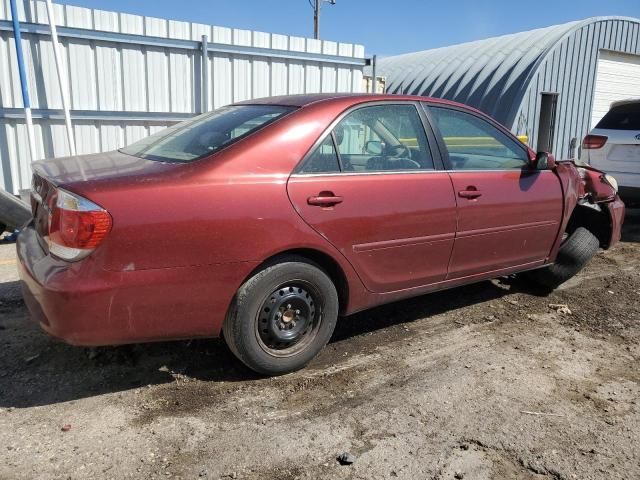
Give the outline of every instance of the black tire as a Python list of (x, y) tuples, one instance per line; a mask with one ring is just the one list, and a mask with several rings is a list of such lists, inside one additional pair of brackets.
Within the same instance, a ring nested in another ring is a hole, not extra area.
[(224, 339), (235, 356), (251, 369), (263, 375), (280, 375), (301, 369), (309, 363), (329, 341), (336, 325), (339, 309), (337, 290), (329, 276), (321, 269), (303, 258), (291, 256), (282, 259), (277, 263), (267, 266), (253, 276), (242, 285), (233, 300), (223, 327)]
[(547, 267), (529, 272), (527, 272), (527, 277), (536, 283), (550, 289), (554, 289), (574, 276), (585, 267), (598, 250), (599, 246), (599, 240), (590, 231), (583, 227), (578, 227), (562, 244), (558, 253), (555, 263)]
[(0, 222), (0, 237), (6, 230), (6, 225)]

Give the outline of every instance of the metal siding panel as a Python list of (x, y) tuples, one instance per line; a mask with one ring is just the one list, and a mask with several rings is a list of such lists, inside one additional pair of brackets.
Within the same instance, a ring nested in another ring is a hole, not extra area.
[(144, 17), (137, 15), (128, 14), (124, 13), (119, 13), (120, 25), (120, 32), (124, 33), (142, 35), (144, 34)]
[(306, 43), (305, 38), (299, 37), (291, 36), (289, 40), (289, 50), (292, 51), (305, 52), (306, 50)]
[(252, 69), (251, 60), (244, 58), (233, 58), (233, 100), (234, 102), (246, 100), (251, 98), (252, 88)]
[[(253, 74), (252, 86), (253, 84), (252, 98), (266, 97), (270, 95), (271, 88), (270, 81), (270, 64), (268, 60), (257, 57), (253, 62), (252, 70)], [(253, 32), (253, 47), (270, 48), (271, 46), (271, 38), (269, 34), (262, 32)]]
[(94, 18), (95, 26), (96, 30), (114, 32), (119, 32), (120, 30), (119, 16), (117, 12), (109, 11), (98, 10), (94, 10)]
[(192, 69), (193, 54), (185, 55), (184, 53), (171, 51), (169, 54), (170, 96), (170, 112), (192, 112), (194, 104), (193, 95), (193, 67)]
[(338, 46), (338, 55), (342, 56), (351, 57), (353, 56), (353, 45), (351, 44), (343, 43), (339, 43)]
[(100, 151), (99, 131), (94, 122), (86, 124), (76, 122), (74, 126), (74, 131), (75, 135), (77, 154), (88, 154)]
[(185, 22), (172, 20), (168, 20), (168, 36), (171, 38), (187, 40), (190, 39), (190, 26), (189, 22)]
[(13, 176), (17, 169), (16, 161), (17, 157), (14, 150), (11, 147), (10, 140), (10, 136), (13, 135), (13, 129), (12, 124), (5, 120), (0, 120), (0, 164), (2, 171), (0, 181), (4, 189), (13, 193), (18, 193), (14, 190), (15, 182)]
[(351, 77), (351, 68), (337, 67), (337, 79), (336, 92), (351, 92), (351, 86), (352, 82)]
[[(10, 175), (8, 175), (9, 179), (6, 183), (10, 183), (12, 193), (17, 194), (20, 187), (20, 180), (19, 176), (20, 168), (19, 161), (26, 161), (23, 159), (28, 158), (28, 152), (26, 156), (19, 150), (16, 137), (16, 131), (18, 127), (18, 122), (11, 123), (7, 122), (4, 129), (4, 139), (6, 143), (6, 150), (8, 154)], [(25, 137), (27, 132), (22, 132)], [(5, 179), (7, 179), (7, 175), (5, 175)]]
[(70, 88), (71, 90), (71, 104), (73, 109), (90, 110), (97, 109), (96, 74), (94, 52), (90, 42), (83, 40), (77, 39), (68, 44)]
[(124, 146), (124, 132), (121, 126), (117, 124), (102, 123), (98, 125), (100, 144), (100, 151), (110, 151), (115, 150)]
[[(568, 107), (566, 120), (563, 122), (567, 133), (567, 154), (571, 154), (571, 149), (569, 144), (573, 138), (577, 138), (577, 121), (576, 114), (578, 106), (579, 96), (575, 93), (579, 91), (579, 86), (582, 80), (582, 76), (578, 63), (584, 59), (584, 49), (582, 43), (582, 28), (572, 36), (572, 41), (570, 45), (572, 53), (572, 58), (570, 66), (570, 78), (568, 94)], [(577, 142), (576, 149), (574, 153), (577, 153)]]
[(129, 145), (149, 135), (148, 129), (144, 125), (136, 124), (131, 125), (126, 125), (124, 129), (125, 133), (124, 141), (125, 145)]
[(211, 26), (203, 24), (197, 23), (191, 23), (191, 39), (195, 41), (201, 41), (203, 35), (206, 35), (209, 41), (211, 41), (212, 35)]
[(588, 129), (589, 123), (588, 119), (590, 110), (589, 86), (589, 82), (592, 75), (592, 67), (594, 51), (593, 38), (593, 23), (582, 28), (583, 38), (581, 47), (582, 51), (580, 57), (582, 59), (580, 76), (581, 74), (580, 87), (574, 95), (576, 95), (577, 107), (575, 111), (576, 135), (580, 143), (585, 134)]
[(157, 112), (170, 111), (170, 81), (167, 55), (163, 49), (148, 48), (145, 55), (147, 62), (147, 84), (146, 88), (148, 93), (148, 110)]
[(305, 77), (306, 75), (306, 82), (305, 89), (306, 93), (320, 93), (321, 89), (321, 69), (317, 64), (309, 63), (306, 66)]
[(288, 67), (289, 89), (288, 94), (300, 94), (305, 93), (305, 74), (304, 63), (297, 61), (290, 61)]
[[(0, 119), (0, 188), (9, 191), (13, 191), (11, 177), (11, 167), (9, 163), (11, 160), (8, 150), (8, 142), (6, 138), (6, 132), (7, 122)], [(0, 19), (2, 16), (2, 6), (0, 3)]]
[(274, 59), (271, 64), (271, 95), (285, 95), (289, 93), (288, 87), (289, 83), (288, 79), (289, 73), (287, 62), (284, 60), (276, 60)]
[(217, 43), (228, 44), (232, 44), (232, 29), (224, 27), (214, 26), (212, 28), (213, 42)]
[(360, 93), (364, 93), (363, 80), (363, 73), (361, 69), (352, 69), (352, 92)]
[(121, 53), (119, 49), (112, 46), (104, 46), (99, 43), (96, 47), (96, 74), (98, 89), (98, 102), (100, 110), (118, 111), (123, 109), (123, 91), (122, 87), (123, 81), (122, 64)]
[(163, 37), (168, 37), (168, 23), (166, 19), (151, 17), (144, 17), (144, 22), (145, 34), (150, 36)]
[[(40, 39), (38, 47), (39, 51), (39, 61), (37, 66), (38, 72), (38, 81), (36, 87), (38, 91), (38, 104), (39, 108), (50, 108), (57, 109), (62, 108), (62, 102), (60, 88), (57, 76), (57, 70), (53, 50), (53, 42), (49, 39)], [(64, 63), (63, 68), (64, 73), (68, 72), (68, 67)]]
[(91, 9), (75, 6), (69, 5), (65, 5), (65, 11), (66, 25), (70, 27), (90, 29), (94, 28), (93, 27), (93, 17)]
[(141, 47), (136, 49), (128, 47), (122, 49), (123, 88), (124, 94), (124, 111), (147, 111), (146, 86), (145, 57)]
[(560, 92), (558, 114), (556, 124), (557, 126), (555, 138), (554, 152), (558, 158), (565, 158), (565, 140), (567, 136), (566, 127), (563, 123), (568, 111), (568, 104), (569, 98), (567, 94), (569, 90), (570, 74), (568, 70), (569, 60), (572, 53), (569, 46), (569, 38), (563, 41), (562, 51), (561, 64), (559, 65), (561, 74), (559, 80)]
[(229, 55), (215, 54), (213, 57), (213, 74), (212, 78), (213, 84), (213, 96), (214, 108), (218, 108), (233, 102), (233, 90), (232, 67), (232, 62)]
[(337, 75), (336, 68), (332, 66), (322, 66), (322, 93), (332, 93), (337, 91)]
[(287, 36), (279, 34), (272, 34), (272, 48), (282, 50), (287, 50), (289, 49), (288, 45), (289, 45)]
[(22, 106), (19, 89), (19, 78), (17, 72), (17, 63), (13, 38), (7, 32), (0, 32), (0, 58), (6, 59), (7, 64), (5, 68), (0, 68), (0, 106), (8, 108), (17, 108)]
[(13, 128), (14, 146), (18, 161), (15, 162), (16, 167), (12, 176), (14, 183), (15, 194), (25, 185), (24, 180), (24, 172), (28, 170), (31, 156), (29, 149), (26, 125), (23, 121), (18, 123), (14, 124)]

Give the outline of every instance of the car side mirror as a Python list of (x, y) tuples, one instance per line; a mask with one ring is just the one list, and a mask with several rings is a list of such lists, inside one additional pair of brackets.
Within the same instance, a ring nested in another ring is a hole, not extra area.
[(555, 168), (556, 164), (555, 160), (552, 154), (542, 151), (537, 153), (535, 158), (532, 163), (532, 167), (536, 170), (551, 170)]
[(383, 145), (381, 141), (374, 140), (370, 140), (370, 141), (365, 142), (364, 148), (366, 153), (374, 155), (381, 155), (383, 151)]

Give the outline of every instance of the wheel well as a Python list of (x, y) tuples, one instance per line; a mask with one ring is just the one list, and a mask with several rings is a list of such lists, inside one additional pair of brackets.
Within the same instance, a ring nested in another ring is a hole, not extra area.
[(578, 204), (573, 211), (567, 225), (566, 231), (570, 233), (579, 227), (583, 227), (587, 229), (597, 237), (602, 248), (607, 248), (610, 242), (612, 226), (610, 216), (607, 210), (603, 210), (596, 204), (595, 206)]
[(289, 257), (300, 257), (302, 259), (314, 264), (320, 268), (328, 275), (335, 285), (338, 295), (340, 311), (342, 312), (347, 305), (349, 296), (348, 282), (345, 273), (339, 264), (329, 255), (320, 251), (312, 249), (306, 249), (294, 249), (281, 252), (268, 258), (252, 271), (245, 280), (246, 281), (254, 275), (268, 266), (275, 264)]

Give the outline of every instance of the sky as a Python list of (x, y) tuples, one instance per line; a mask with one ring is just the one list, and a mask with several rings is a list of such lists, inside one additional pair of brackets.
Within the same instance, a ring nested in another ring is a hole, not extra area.
[[(325, 39), (365, 45), (367, 56), (373, 55), (386, 56), (444, 46), (543, 27), (596, 16), (614, 15), (640, 17), (640, 0), (555, 0), (517, 1), (449, 0), (442, 1), (420, 0), (337, 0), (335, 5), (323, 4), (320, 30), (321, 38)], [(60, 3), (222, 26), (309, 37), (313, 37), (313, 11), (308, 0), (71, 0), (55, 0)]]

